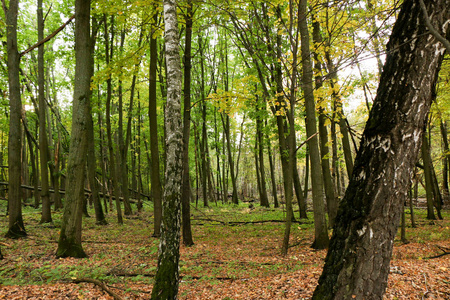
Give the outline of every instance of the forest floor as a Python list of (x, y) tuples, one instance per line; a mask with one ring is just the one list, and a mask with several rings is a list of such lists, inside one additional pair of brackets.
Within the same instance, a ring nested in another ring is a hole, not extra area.
[[(284, 216), (282, 209), (250, 208), (244, 203), (238, 206), (211, 204), (211, 208), (192, 208), (192, 228), (195, 245), (188, 247), (181, 246), (180, 272), (181, 276), (179, 299), (309, 299), (315, 287), (322, 268), (326, 250), (316, 251), (310, 248), (313, 239), (312, 213), (306, 220), (293, 224), (289, 253), (284, 257), (280, 255), (280, 246), (285, 225), (281, 222)], [(1, 250), (5, 258), (0, 261), (0, 299), (115, 299), (105, 289), (112, 291), (123, 299), (150, 299), (153, 277), (156, 271), (158, 239), (151, 237), (153, 227), (151, 207), (145, 204), (144, 212), (125, 218), (123, 227), (118, 225), (113, 213), (108, 216), (109, 226), (96, 226), (94, 217), (83, 219), (83, 247), (89, 257), (85, 259), (56, 259), (54, 254), (56, 250), (62, 212), (53, 212), (54, 226), (39, 225), (40, 211), (27, 207), (23, 212), (29, 238), (18, 240), (0, 239)], [(443, 220), (431, 221), (425, 220), (425, 210), (415, 210), (418, 228), (411, 228), (408, 218), (406, 234), (409, 243), (401, 243), (398, 236), (395, 244), (388, 286), (385, 299), (450, 299), (450, 255), (432, 258), (450, 250), (450, 213), (446, 210)], [(1, 206), (0, 227), (6, 231), (7, 219)], [(92, 279), (97, 280), (103, 287), (86, 282)]]

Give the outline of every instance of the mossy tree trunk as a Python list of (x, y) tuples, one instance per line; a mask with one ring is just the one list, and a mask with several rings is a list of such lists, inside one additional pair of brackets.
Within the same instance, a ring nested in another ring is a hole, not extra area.
[(82, 221), (82, 212), (84, 197), (84, 186), (86, 174), (86, 166), (88, 145), (87, 130), (88, 115), (90, 112), (90, 86), (92, 58), (90, 44), (90, 0), (75, 0), (75, 12), (76, 16), (75, 25), (75, 57), (76, 61), (75, 70), (75, 81), (73, 101), (72, 127), (67, 170), (67, 180), (70, 184), (66, 187), (66, 200), (56, 256), (59, 257), (71, 257), (82, 258), (87, 256), (82, 247), (81, 241)]
[[(439, 70), (444, 54), (444, 46), (428, 33), (418, 0), (406, 0), (403, 5), (387, 46), (387, 55), (377, 94), (365, 128), (348, 188), (339, 208), (329, 249), (319, 284), (314, 293), (313, 299), (382, 299), (386, 288), (393, 243), (397, 230), (422, 141), (423, 130), (431, 104)], [(450, 30), (448, 22), (450, 18), (450, 0), (438, 0), (428, 2), (427, 9), (433, 16), (432, 25), (439, 30), (447, 30), (442, 35), (447, 35)]]
[(151, 297), (153, 299), (177, 299), (178, 288), (179, 284), (179, 258), (181, 211), (182, 158), (183, 140), (181, 114), (181, 80), (182, 76), (179, 49), (179, 39), (177, 13), (177, 3), (173, 0), (164, 0), (165, 46), (167, 69), (167, 100), (165, 112), (166, 142), (166, 147), (167, 161), (165, 175), (165, 183), (162, 220), (161, 235), (159, 250), (158, 265)]

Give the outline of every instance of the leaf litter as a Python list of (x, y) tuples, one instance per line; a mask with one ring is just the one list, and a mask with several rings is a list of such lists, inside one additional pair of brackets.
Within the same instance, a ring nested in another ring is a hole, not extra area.
[[(315, 251), (310, 246), (313, 240), (313, 227), (311, 219), (293, 225), (289, 253), (285, 258), (279, 254), (285, 224), (278, 222), (254, 222), (266, 220), (282, 219), (282, 212), (258, 208), (249, 212), (247, 208), (221, 208), (193, 210), (192, 227), (195, 245), (190, 247), (181, 246), (179, 299), (310, 299), (320, 276), (326, 251)], [(115, 299), (103, 289), (92, 283), (73, 283), (84, 278), (96, 280), (123, 299), (150, 299), (153, 277), (156, 271), (158, 239), (151, 237), (153, 228), (151, 212), (145, 212), (125, 220), (125, 226), (115, 224), (113, 215), (109, 216), (110, 225), (96, 227), (94, 218), (84, 218), (83, 246), (89, 257), (85, 259), (56, 259), (54, 255), (59, 234), (58, 224), (61, 214), (54, 214), (56, 229), (38, 225), (39, 215), (34, 213), (24, 214), (29, 237), (21, 240), (0, 239), (4, 259), (0, 261), (0, 299)], [(398, 238), (395, 243), (387, 289), (384, 299), (450, 299), (450, 264), (448, 255), (429, 259), (442, 253), (450, 248), (449, 228), (450, 222), (446, 220), (428, 222), (422, 218), (418, 228), (407, 228), (408, 244), (402, 244)], [(246, 222), (230, 225), (226, 220), (235, 222), (244, 218)], [(2, 228), (7, 228), (6, 217), (1, 219)], [(449, 219), (448, 212), (443, 218)]]

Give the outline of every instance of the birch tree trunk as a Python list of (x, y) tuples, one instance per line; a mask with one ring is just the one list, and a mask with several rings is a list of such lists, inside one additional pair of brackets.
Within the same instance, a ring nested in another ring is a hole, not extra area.
[[(376, 98), (370, 113), (355, 162), (353, 174), (337, 215), (334, 231), (319, 284), (314, 293), (313, 299), (382, 299), (386, 289), (393, 244), (422, 141), (423, 128), (431, 105), (439, 70), (445, 50), (444, 46), (428, 33), (418, 0), (405, 0), (387, 46), (387, 55)], [(432, 25), (445, 36), (450, 33), (450, 0), (428, 1), (427, 7), (428, 13), (433, 15)]]
[(167, 70), (167, 100), (165, 112), (166, 140), (166, 146), (167, 160), (165, 176), (165, 185), (162, 212), (161, 238), (159, 248), (158, 266), (151, 298), (154, 299), (177, 299), (178, 288), (179, 284), (179, 245), (180, 247), (181, 201), (182, 165), (182, 155), (183, 141), (181, 111), (181, 80), (182, 76), (179, 49), (179, 41), (178, 24), (176, 8), (177, 4), (175, 0), (164, 0), (163, 4), (164, 8), (165, 36), (165, 47)]

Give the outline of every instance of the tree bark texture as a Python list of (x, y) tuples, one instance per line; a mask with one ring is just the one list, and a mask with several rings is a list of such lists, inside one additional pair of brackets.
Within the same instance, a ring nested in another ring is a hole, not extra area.
[[(115, 159), (112, 139), (111, 116), (112, 85), (112, 79), (110, 75), (106, 81), (107, 85), (106, 114), (107, 139), (108, 151), (110, 158), (110, 164), (109, 166), (112, 185), (112, 189), (111, 196), (114, 192), (117, 214), (118, 224), (123, 224), (123, 219), (121, 206), (119, 198), (119, 189)], [(104, 20), (105, 28), (105, 58), (107, 65), (111, 59), (113, 54), (114, 36), (114, 15), (111, 18), (111, 48), (109, 48), (108, 26), (106, 16)]]
[[(319, 102), (318, 114), (319, 113), (318, 119), (319, 133), (319, 141), (323, 179), (325, 194), (326, 198), (329, 226), (332, 227), (336, 216), (338, 205), (338, 201), (334, 187), (330, 166), (328, 139), (328, 132), (326, 124), (326, 117), (324, 109)], [(323, 83), (321, 63), (317, 49), (314, 52), (314, 67), (316, 72), (315, 81), (315, 89), (317, 90), (322, 87)], [(320, 29), (320, 24), (313, 15), (313, 38), (314, 44), (318, 46), (323, 42), (322, 39)]]
[[(270, 207), (267, 194), (265, 173), (264, 152), (264, 146), (263, 127), (263, 123), (262, 119), (261, 114), (258, 113), (260, 104), (258, 100), (256, 104), (257, 119), (256, 121), (257, 147), (258, 155), (258, 161), (256, 164), (257, 168), (259, 162), (260, 182), (260, 187), (261, 187), (259, 195), (260, 195), (260, 205), (264, 207)], [(263, 105), (266, 106), (265, 102)], [(242, 133), (241, 136), (242, 138)]]
[(191, 70), (192, 66), (191, 61), (192, 37), (193, 13), (193, 5), (191, 0), (186, 3), (187, 4), (185, 20), (186, 22), (185, 45), (184, 60), (184, 98), (183, 121), (183, 160), (182, 193), (182, 226), (183, 244), (187, 246), (191, 246), (194, 244), (192, 236), (190, 215), (191, 183), (190, 179), (189, 156), (190, 125), (191, 119)]
[(428, 140), (425, 131), (422, 138), (421, 150), (423, 165), (424, 165), (423, 169), (425, 181), (425, 186), (427, 206), (427, 219), (431, 220), (435, 220), (437, 219), (434, 213), (434, 202), (432, 172), (432, 163), (429, 146)]
[(442, 184), (444, 197), (444, 201), (449, 199), (449, 186), (448, 182), (449, 182), (448, 178), (449, 170), (448, 165), (449, 167), (449, 146), (447, 134), (447, 125), (445, 121), (441, 120), (440, 125), (441, 134), (443, 143), (443, 151), (444, 153), (442, 159)]
[(17, 45), (17, 30), (18, 0), (10, 0), (9, 7), (6, 12), (7, 36), (7, 47), (8, 59), (7, 63), (8, 71), (9, 97), (10, 114), (9, 127), (8, 152), (9, 180), (8, 200), (9, 228), (6, 236), (12, 238), (19, 238), (27, 235), (25, 229), (22, 215), (21, 186), (21, 148), (22, 142), (21, 125), (20, 121), (22, 108), (20, 88), (19, 68), (20, 60)]
[(75, 73), (75, 81), (73, 101), (72, 129), (71, 134), (67, 171), (67, 180), (69, 183), (66, 188), (66, 199), (58, 246), (56, 257), (74, 257), (81, 258), (87, 256), (82, 247), (81, 241), (82, 217), (83, 200), (85, 199), (84, 190), (84, 186), (86, 175), (86, 168), (88, 144), (87, 134), (89, 109), (91, 92), (90, 93), (91, 66), (92, 60), (90, 48), (90, 0), (76, 0), (75, 5), (75, 12), (77, 17), (75, 23), (75, 56), (76, 60)]
[(299, 26), (301, 37), (301, 44), (302, 66), (303, 70), (302, 79), (305, 100), (306, 120), (306, 127), (307, 135), (310, 139), (308, 143), (310, 156), (311, 168), (311, 176), (314, 220), (315, 228), (315, 239), (313, 244), (313, 248), (318, 249), (327, 249), (329, 241), (325, 212), (323, 188), (323, 182), (321, 164), (321, 158), (319, 148), (318, 137), (313, 135), (317, 134), (316, 117), (316, 109), (312, 83), (313, 77), (313, 73), (310, 49), (308, 25), (306, 20), (307, 16), (307, 0), (301, 0), (299, 6)]
[(153, 31), (156, 30), (157, 19), (156, 4), (153, 8), (155, 10), (152, 22), (152, 36), (150, 42), (150, 58), (149, 81), (149, 115), (150, 137), (151, 161), (151, 188), (154, 205), (154, 228), (153, 237), (159, 237), (161, 233), (162, 203), (162, 187), (160, 175), (159, 147), (158, 138), (157, 115), (156, 107), (157, 107), (156, 87), (157, 79), (157, 40), (153, 36)]
[[(406, 0), (403, 5), (387, 46), (387, 56), (376, 98), (364, 131), (350, 183), (339, 209), (330, 246), (323, 271), (312, 299), (382, 299), (386, 288), (393, 243), (421, 144), (423, 129), (432, 100), (438, 73), (444, 52), (444, 46), (428, 33), (425, 24), (418, 0)], [(429, 1), (427, 8), (433, 16), (432, 24), (446, 35), (449, 31), (450, 7), (450, 0)]]
[[(42, 189), (40, 194), (42, 201), (42, 211), (40, 223), (52, 223), (50, 198), (49, 187), (49, 174), (48, 169), (49, 155), (49, 151), (46, 127), (46, 112), (45, 89), (44, 55), (44, 43), (38, 47), (38, 90), (39, 112), (39, 149), (40, 153), (41, 185)], [(40, 42), (44, 37), (44, 25), (42, 4), (42, 0), (38, 0), (37, 15), (38, 39)]]
[[(96, 220), (96, 224), (101, 225), (106, 225), (108, 224), (105, 217), (101, 203), (100, 199), (99, 190), (99, 185), (96, 179), (96, 175), (97, 163), (95, 152), (95, 145), (94, 128), (92, 112), (92, 106), (90, 102), (88, 109), (90, 111), (87, 115), (87, 134), (88, 140), (87, 161), (87, 165), (88, 179), (91, 190), (91, 194), (92, 200), (94, 207)], [(93, 27), (92, 34), (90, 38), (90, 59), (91, 59), (89, 72), (90, 72), (89, 76), (92, 77), (94, 73), (94, 52), (96, 40), (96, 34), (99, 28), (98, 22), (94, 18), (93, 23)], [(59, 193), (54, 193), (54, 194), (59, 196)]]
[[(273, 161), (272, 157), (270, 140), (266, 137), (267, 149), (268, 153), (268, 157), (270, 169), (271, 181), (272, 189), (272, 193), (274, 201), (274, 207), (276, 208), (280, 207), (279, 206), (277, 191), (277, 186), (275, 176), (275, 170)], [(266, 127), (267, 125), (267, 120), (266, 122)]]
[(179, 280), (179, 248), (180, 244), (181, 204), (182, 162), (183, 135), (182, 132), (181, 109), (181, 82), (182, 76), (179, 49), (179, 39), (177, 13), (177, 3), (173, 0), (164, 0), (163, 4), (164, 8), (165, 36), (165, 47), (167, 70), (167, 100), (165, 112), (166, 142), (167, 163), (166, 168), (161, 234), (157, 271), (151, 297), (153, 299), (177, 299)]
[[(124, 215), (132, 215), (132, 210), (131, 205), (129, 199), (128, 182), (127, 159), (127, 149), (128, 145), (125, 146), (123, 123), (123, 88), (122, 79), (119, 74), (118, 85), (118, 111), (119, 115), (118, 126), (118, 143), (119, 147), (118, 152), (119, 152), (118, 159), (118, 166), (117, 170), (118, 178), (118, 184), (120, 188), (121, 194), (123, 198), (124, 208)], [(123, 47), (125, 40), (125, 30), (121, 30), (120, 39), (120, 54), (123, 55)], [(130, 102), (130, 106), (132, 106), (132, 102)]]

